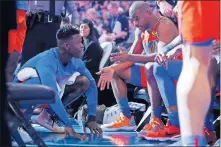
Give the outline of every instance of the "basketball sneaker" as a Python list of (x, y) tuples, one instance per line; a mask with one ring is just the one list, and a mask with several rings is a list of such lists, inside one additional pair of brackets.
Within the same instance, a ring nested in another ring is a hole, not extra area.
[(117, 120), (108, 124), (105, 124), (101, 125), (102, 130), (105, 131), (134, 131), (136, 128), (136, 124), (134, 118), (134, 116), (132, 116), (129, 118), (125, 117), (122, 112), (121, 114), (120, 112), (120, 115)]
[(143, 129), (138, 133), (141, 134), (145, 134), (152, 131), (155, 132), (156, 132), (164, 128), (164, 123), (160, 119), (156, 117), (152, 117), (149, 122), (149, 123), (145, 125)]
[(142, 135), (145, 139), (149, 140), (164, 141), (176, 141), (180, 140), (180, 128), (176, 127), (171, 125), (170, 122), (167, 122), (166, 126), (163, 127), (165, 128), (158, 130), (160, 131), (154, 132), (147, 132), (146, 134)]

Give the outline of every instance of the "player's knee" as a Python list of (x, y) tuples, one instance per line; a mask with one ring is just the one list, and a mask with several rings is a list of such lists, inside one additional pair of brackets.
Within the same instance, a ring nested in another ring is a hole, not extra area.
[(152, 63), (149, 63), (145, 64), (145, 73), (148, 81), (149, 80), (150, 80), (154, 78), (153, 71), (154, 64)]
[(90, 84), (89, 80), (84, 76), (78, 76), (76, 79), (76, 83), (78, 83), (80, 85), (82, 93), (83, 92), (84, 92), (89, 88)]
[(113, 80), (114, 80), (119, 78), (119, 74), (118, 76), (119, 73), (114, 72), (113, 76)]
[(127, 73), (126, 74), (125, 70), (119, 70), (115, 72), (114, 72), (113, 76), (113, 80), (117, 80), (117, 79), (121, 78), (125, 79), (124, 78)]

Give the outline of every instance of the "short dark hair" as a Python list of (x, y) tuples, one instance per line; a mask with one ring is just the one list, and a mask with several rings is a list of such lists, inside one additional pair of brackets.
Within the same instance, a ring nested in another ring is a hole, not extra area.
[(79, 28), (76, 27), (71, 25), (66, 25), (68, 26), (64, 26), (59, 29), (56, 34), (56, 38), (60, 40), (61, 39), (67, 39), (71, 36), (77, 34), (79, 34)]

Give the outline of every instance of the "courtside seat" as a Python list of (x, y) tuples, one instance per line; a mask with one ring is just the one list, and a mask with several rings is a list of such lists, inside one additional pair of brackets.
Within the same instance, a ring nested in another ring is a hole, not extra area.
[(134, 98), (138, 99), (142, 99), (149, 103), (150, 103), (150, 100), (147, 89), (139, 87), (136, 87), (134, 91)]
[(41, 146), (46, 146), (46, 145), (39, 135), (32, 126), (30, 122), (26, 119), (18, 106), (18, 102), (20, 104), (29, 104), (35, 106), (33, 105), (40, 104), (51, 104), (55, 102), (55, 92), (50, 88), (46, 86), (40, 85), (30, 85), (14, 83), (9, 83), (7, 84), (8, 90), (8, 103), (10, 107), (14, 114), (15, 114), (16, 118), (14, 118), (8, 119), (8, 123), (10, 127), (10, 131), (12, 132), (12, 136), (19, 146), (25, 146), (24, 142), (18, 132), (18, 127), (23, 127), (24, 129), (29, 135), (32, 139), (36, 145)]
[(102, 58), (100, 62), (99, 69), (100, 70), (108, 65), (108, 61), (112, 52), (113, 48), (113, 44), (109, 42), (105, 42), (101, 44), (100, 45), (103, 50), (103, 54)]

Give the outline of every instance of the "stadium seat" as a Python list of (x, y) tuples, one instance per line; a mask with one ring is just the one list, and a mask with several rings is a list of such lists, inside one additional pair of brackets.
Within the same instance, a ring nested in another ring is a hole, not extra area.
[(113, 49), (113, 47), (112, 43), (108, 42), (105, 42), (100, 45), (103, 50), (103, 54), (102, 58), (100, 62), (99, 69), (100, 71), (104, 66), (105, 68), (108, 64), (109, 59)]
[(134, 98), (138, 99), (142, 99), (149, 103), (150, 103), (150, 100), (147, 89), (139, 87), (136, 87), (134, 91)]

